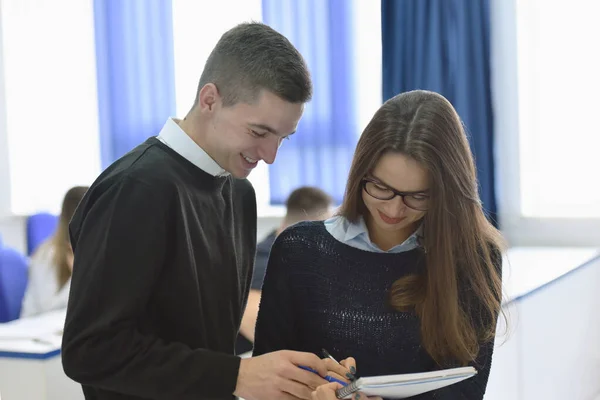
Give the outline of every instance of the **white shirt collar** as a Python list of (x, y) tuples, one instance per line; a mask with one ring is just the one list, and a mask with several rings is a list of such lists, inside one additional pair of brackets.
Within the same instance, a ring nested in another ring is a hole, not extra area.
[(157, 138), (176, 152), (199, 168), (213, 176), (226, 176), (230, 174), (213, 160), (204, 149), (203, 149), (187, 135), (179, 125), (179, 120), (170, 117), (166, 122)]

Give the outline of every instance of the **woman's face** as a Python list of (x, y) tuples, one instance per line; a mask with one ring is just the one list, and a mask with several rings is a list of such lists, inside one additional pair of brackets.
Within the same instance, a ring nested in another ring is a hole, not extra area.
[[(369, 181), (362, 189), (362, 198), (370, 214), (364, 217), (368, 220), (368, 227), (375, 229), (381, 234), (401, 236), (412, 233), (418, 226), (419, 221), (425, 216), (429, 201), (429, 178), (427, 170), (416, 161), (400, 153), (387, 153), (381, 157), (372, 172), (364, 178)], [(401, 196), (395, 195), (394, 191), (404, 193), (404, 200)]]

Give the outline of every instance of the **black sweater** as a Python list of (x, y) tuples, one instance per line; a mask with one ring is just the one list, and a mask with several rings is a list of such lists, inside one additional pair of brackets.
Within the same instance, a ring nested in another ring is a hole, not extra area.
[[(323, 222), (304, 222), (295, 225), (280, 234), (273, 245), (265, 278), (255, 336), (254, 355), (284, 349), (311, 352), (321, 356), (321, 349), (325, 347), (338, 361), (351, 356), (357, 361), (357, 373), (361, 376), (371, 376), (423, 372), (440, 369), (421, 345), (419, 318), (413, 313), (395, 311), (389, 304), (389, 291), (394, 281), (407, 274), (418, 273), (424, 268), (424, 254), (420, 248), (402, 253), (378, 253), (361, 250), (339, 242), (327, 232)], [(483, 343), (476, 361), (471, 364), (479, 371), (476, 376), (460, 383), (416, 397), (414, 399), (458, 399), (481, 400), (484, 394), (492, 359), (493, 343)]]
[(251, 281), (256, 242), (256, 206), (254, 190), (248, 181), (208, 175), (155, 138), (151, 138), (104, 171), (85, 195), (70, 224), (70, 232), (75, 258), (62, 350), (62, 362), (67, 375), (82, 384), (86, 400), (130, 399), (230, 399), (235, 388), (240, 360), (234, 353), (234, 346)]

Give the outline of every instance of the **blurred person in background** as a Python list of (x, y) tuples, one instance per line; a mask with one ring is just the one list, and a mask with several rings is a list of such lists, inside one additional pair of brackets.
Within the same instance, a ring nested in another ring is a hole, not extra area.
[(88, 186), (77, 186), (68, 190), (63, 200), (61, 212), (56, 230), (52, 236), (44, 242), (36, 249), (31, 257), (29, 265), (29, 278), (22, 306), (21, 317), (27, 317), (58, 309), (63, 309), (67, 307), (73, 264), (73, 251), (71, 247), (68, 230), (68, 225), (79, 203), (88, 189)]
[(235, 350), (239, 354), (251, 352), (254, 339), (254, 333), (260, 300), (261, 290), (271, 248), (277, 236), (288, 227), (302, 221), (308, 221), (323, 220), (329, 218), (332, 210), (333, 202), (332, 197), (318, 187), (304, 186), (296, 189), (289, 195), (286, 201), (286, 214), (279, 227), (268, 234), (262, 241), (258, 243), (254, 267), (254, 272), (247, 304), (242, 321)]

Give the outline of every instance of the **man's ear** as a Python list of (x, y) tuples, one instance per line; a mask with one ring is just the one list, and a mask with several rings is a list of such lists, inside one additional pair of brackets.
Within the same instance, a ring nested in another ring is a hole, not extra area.
[(212, 83), (208, 83), (202, 87), (199, 91), (198, 96), (198, 106), (200, 111), (205, 112), (209, 112), (213, 111), (215, 107), (219, 105), (221, 100), (219, 92), (217, 87)]

